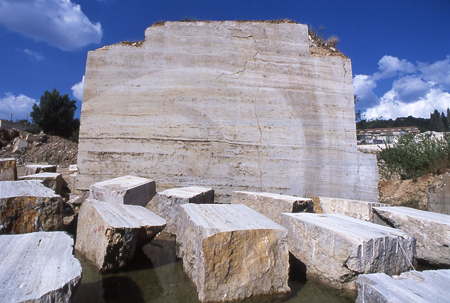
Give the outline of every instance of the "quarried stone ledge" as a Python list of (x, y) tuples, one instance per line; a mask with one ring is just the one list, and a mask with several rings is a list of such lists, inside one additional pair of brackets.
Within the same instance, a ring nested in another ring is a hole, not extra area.
[(16, 162), (14, 158), (8, 158), (4, 159), (0, 159), (0, 181), (13, 181), (17, 180), (17, 173)]
[(81, 279), (82, 268), (78, 260), (72, 255), (73, 245), (73, 239), (67, 234), (63, 232), (37, 232), (20, 235), (0, 235), (0, 302), (56, 302), (54, 303), (70, 302), (70, 299)]
[(374, 209), (375, 214), (374, 218), (376, 223), (383, 225), (387, 225), (401, 230), (413, 236), (417, 239), (417, 256), (418, 260), (425, 261), (432, 264), (441, 265), (450, 265), (450, 215), (441, 214), (432, 212), (423, 211), (406, 207), (378, 207)]
[(297, 213), (295, 214), (283, 214), (282, 224), (288, 231), (288, 243), (289, 251), (300, 261), (306, 265), (308, 275), (314, 276), (340, 289), (356, 289), (355, 279), (359, 274), (380, 272), (392, 275), (411, 270), (415, 260), (415, 238), (401, 231), (341, 215), (335, 214), (319, 214)]
[(375, 202), (371, 202), (354, 200), (335, 198), (326, 197), (312, 196), (314, 203), (315, 213), (321, 213), (340, 214), (354, 218), (374, 223), (373, 222), (373, 207), (388, 207), (388, 204), (383, 204)]
[(199, 300), (203, 302), (229, 301), (243, 299), (247, 297), (266, 294), (285, 293), (290, 291), (288, 284), (288, 277), (289, 259), (286, 240), (286, 229), (244, 205), (206, 204), (185, 204), (180, 206), (179, 212), (177, 246), (177, 256), (183, 258), (183, 269), (196, 286)]
[(313, 200), (309, 198), (303, 198), (285, 195), (257, 192), (235, 191), (232, 193), (231, 204), (243, 204), (249, 207), (255, 211), (263, 215), (279, 224), (281, 224), (282, 213), (314, 212), (314, 207)]
[(6, 181), (0, 182), (0, 234), (19, 234), (40, 231), (57, 231), (63, 229), (63, 200), (60, 196), (55, 194), (53, 190), (44, 186), (41, 182), (34, 180), (25, 180), (23, 181)]
[(23, 180), (41, 180), (43, 185), (53, 190), (56, 194), (60, 195), (62, 190), (63, 180), (61, 174), (58, 173), (44, 172), (42, 173), (41, 173), (30, 175), (23, 176), (18, 179)]
[(156, 192), (155, 181), (135, 176), (128, 175), (96, 183), (89, 187), (89, 198), (105, 202), (114, 202), (124, 204), (130, 204), (143, 206), (145, 207), (154, 196)]
[(127, 205), (116, 203), (109, 203), (88, 199), (82, 205), (79, 212), (76, 243), (75, 248), (94, 264), (101, 272), (113, 271), (125, 267), (127, 263), (133, 256), (137, 245), (152, 240), (166, 225), (166, 221), (160, 217), (143, 207), (134, 205)]
[(196, 186), (192, 186), (188, 187), (170, 189), (157, 193), (155, 197), (148, 203), (147, 208), (159, 215), (167, 220), (167, 226), (163, 231), (172, 234), (176, 234), (177, 230), (177, 225), (179, 205), (190, 203), (201, 204), (214, 203), (214, 191), (212, 188), (208, 188)]
[(43, 172), (51, 172), (56, 173), (57, 169), (57, 166), (55, 165), (41, 165), (35, 164), (37, 165), (26, 165), (25, 168), (25, 175), (31, 175)]
[(359, 276), (357, 281), (358, 289), (358, 296), (355, 303), (374, 302), (400, 302), (423, 303), (432, 303), (449, 302), (450, 270), (431, 270), (422, 272), (412, 271), (403, 273), (399, 276), (390, 277), (384, 274), (371, 274)]

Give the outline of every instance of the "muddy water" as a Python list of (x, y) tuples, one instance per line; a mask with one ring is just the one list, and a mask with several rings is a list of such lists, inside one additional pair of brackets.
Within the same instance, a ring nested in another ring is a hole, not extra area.
[[(75, 255), (80, 261), (83, 268), (83, 275), (81, 284), (77, 290), (73, 299), (73, 303), (94, 303), (125, 302), (142, 303), (146, 302), (165, 303), (179, 302), (194, 303), (198, 302), (195, 287), (183, 271), (181, 260), (177, 260), (175, 256), (175, 242), (173, 238), (161, 238), (154, 240), (137, 251), (136, 255), (127, 270), (114, 274), (100, 275), (92, 264), (77, 253)], [(344, 293), (337, 292), (319, 283), (309, 280), (305, 281), (304, 277), (290, 277), (289, 284), (292, 291), (289, 295), (259, 297), (238, 301), (244, 303), (268, 303), (287, 302), (292, 303), (307, 302), (342, 303), (355, 301), (356, 293)]]

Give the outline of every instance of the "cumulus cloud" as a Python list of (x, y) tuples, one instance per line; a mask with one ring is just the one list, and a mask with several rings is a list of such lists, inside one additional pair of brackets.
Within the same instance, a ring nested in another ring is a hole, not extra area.
[[(378, 71), (371, 75), (355, 75), (353, 80), (354, 92), (360, 99), (359, 106), (363, 108), (363, 116), (367, 119), (372, 119), (382, 117), (385, 119), (394, 119), (398, 117), (405, 117), (411, 115), (417, 117), (429, 118), (431, 112), (436, 109), (441, 112), (446, 112), (447, 108), (450, 108), (450, 55), (445, 59), (432, 64), (424, 63), (413, 64), (413, 63), (390, 56), (385, 56), (378, 62)], [(373, 90), (377, 85), (377, 80), (394, 77), (392, 84), (392, 88), (379, 98)]]
[(91, 43), (100, 43), (102, 35), (101, 23), (92, 23), (82, 11), (80, 5), (73, 4), (70, 0), (0, 0), (0, 23), (9, 29), (22, 34), (33, 39), (46, 42), (63, 50), (67, 51), (79, 49)]
[(39, 52), (35, 52), (28, 49), (24, 49), (21, 51), (28, 55), (31, 59), (38, 61), (40, 61), (44, 59), (45, 57)]
[(73, 94), (74, 98), (75, 98), (80, 101), (82, 100), (83, 92), (84, 82), (85, 76), (83, 76), (82, 79), (82, 81), (76, 84), (71, 87)]
[(11, 114), (13, 114), (13, 120), (26, 119), (29, 114), (32, 110), (32, 106), (38, 101), (22, 94), (15, 96), (11, 93), (7, 91), (4, 98), (0, 98), (0, 118), (9, 120), (11, 118)]

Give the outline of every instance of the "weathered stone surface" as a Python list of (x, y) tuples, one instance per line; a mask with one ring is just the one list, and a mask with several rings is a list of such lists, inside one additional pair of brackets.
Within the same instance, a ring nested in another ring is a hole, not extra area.
[(406, 207), (376, 207), (374, 210), (374, 222), (378, 224), (387, 225), (401, 230), (413, 236), (417, 239), (417, 258), (433, 264), (437, 264), (450, 265), (450, 216), (432, 212), (423, 211)]
[(13, 144), (13, 153), (19, 153), (19, 154), (25, 151), (25, 150), (28, 146), (28, 143), (25, 141), (19, 138), (15, 138)]
[(167, 221), (141, 206), (102, 202), (88, 199), (82, 205), (78, 215), (77, 236), (75, 248), (83, 254), (102, 272), (113, 271), (125, 267), (128, 261), (133, 257), (135, 250), (137, 244), (151, 240), (158, 233), (165, 227)]
[(321, 213), (340, 214), (354, 218), (374, 223), (373, 222), (373, 207), (388, 207), (390, 204), (385, 204), (374, 202), (361, 201), (326, 197), (322, 197), (312, 196), (314, 203), (315, 213)]
[(124, 204), (130, 204), (143, 206), (145, 207), (154, 196), (156, 192), (155, 183), (153, 180), (134, 176), (123, 176), (117, 178), (96, 183), (89, 187), (89, 198), (106, 202), (114, 202)]
[(0, 159), (0, 181), (13, 181), (17, 180), (17, 171), (16, 162), (14, 158), (8, 158), (4, 159)]
[(24, 181), (6, 181), (0, 182), (0, 234), (19, 234), (40, 231), (53, 231), (62, 230), (63, 226), (63, 199), (52, 190), (44, 186), (41, 182), (34, 180), (28, 180)]
[(286, 238), (286, 230), (274, 222), (243, 205), (205, 204), (185, 204), (180, 206), (177, 242), (177, 256), (183, 258), (183, 269), (196, 286), (199, 299), (201, 302), (237, 300), (256, 295), (290, 292), (288, 285), (288, 271), (289, 265)]
[(77, 194), (78, 192), (77, 188), (76, 187), (76, 182), (78, 174), (79, 173), (70, 173), (68, 179), (68, 184), (67, 186), (71, 194)]
[(411, 270), (415, 260), (416, 251), (414, 238), (401, 231), (367, 222), (338, 214), (319, 214), (297, 213), (295, 214), (283, 214), (282, 224), (288, 231), (288, 244), (289, 250), (295, 257), (306, 265), (308, 275), (314, 276), (338, 288), (356, 289), (355, 281), (358, 274), (380, 272), (392, 275)]
[(358, 296), (355, 303), (373, 302), (400, 303), (400, 302), (423, 303), (434, 303), (449, 302), (450, 270), (431, 270), (420, 272), (414, 271), (403, 273), (399, 276), (390, 277), (384, 274), (372, 274), (359, 276), (357, 281), (358, 287)]
[(147, 28), (145, 41), (134, 46), (121, 44), (104, 47), (88, 54), (81, 118), (80, 139), (78, 154), (78, 189), (87, 189), (90, 184), (133, 172), (138, 175), (158, 181), (158, 191), (195, 184), (215, 188), (217, 202), (228, 202), (233, 190), (280, 193), (305, 197), (315, 195), (372, 201), (378, 201), (378, 174), (375, 155), (366, 155), (357, 151), (355, 131), (351, 61), (339, 56), (310, 56), (308, 34), (306, 25), (283, 22), (252, 22), (226, 21), (221, 22), (167, 22)]
[(25, 171), (24, 175), (30, 175), (46, 172), (56, 173), (57, 169), (57, 166), (55, 165), (47, 165), (41, 164), (43, 165), (36, 164), (34, 165), (26, 165), (25, 167)]
[(59, 303), (70, 302), (70, 299), (81, 279), (82, 268), (78, 260), (72, 255), (73, 245), (73, 239), (67, 234), (63, 232), (38, 232), (20, 235), (0, 235), (0, 302), (27, 302), (31, 303), (52, 302)]
[(60, 195), (62, 190), (63, 180), (61, 174), (57, 173), (52, 173), (45, 172), (41, 173), (30, 175), (23, 176), (18, 179), (23, 180), (41, 180), (43, 185), (53, 190), (56, 194)]
[(447, 173), (442, 176), (442, 180), (433, 185), (426, 188), (427, 210), (428, 211), (440, 213), (450, 215), (450, 174)]
[(312, 199), (308, 198), (304, 198), (268, 193), (263, 193), (239, 191), (232, 192), (231, 204), (243, 204), (249, 207), (255, 211), (263, 215), (279, 224), (281, 224), (282, 213), (314, 212), (314, 205)]
[(157, 193), (153, 199), (148, 203), (147, 208), (167, 220), (167, 225), (164, 232), (176, 235), (177, 229), (178, 214), (180, 205), (188, 203), (203, 204), (214, 203), (214, 191), (212, 188), (208, 188), (195, 186), (190, 186), (190, 187), (170, 189)]

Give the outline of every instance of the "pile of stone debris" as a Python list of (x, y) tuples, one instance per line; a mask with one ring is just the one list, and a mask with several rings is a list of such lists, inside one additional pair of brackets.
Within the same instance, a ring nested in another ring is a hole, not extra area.
[(61, 167), (66, 167), (77, 162), (77, 157), (78, 147), (77, 143), (71, 141), (57, 136), (52, 136), (41, 133), (36, 135), (28, 132), (15, 129), (8, 129), (0, 128), (0, 158), (15, 158), (18, 165), (23, 165), (29, 163), (46, 163), (52, 165), (57, 165)]

